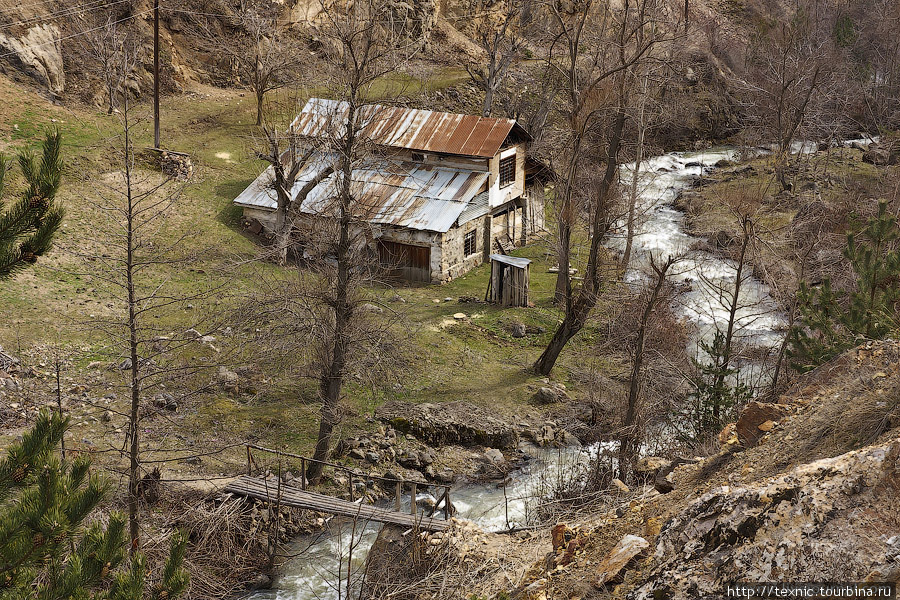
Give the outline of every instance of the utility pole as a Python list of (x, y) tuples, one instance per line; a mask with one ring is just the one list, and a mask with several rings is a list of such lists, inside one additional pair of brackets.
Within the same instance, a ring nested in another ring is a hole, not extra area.
[(159, 0), (154, 0), (154, 148), (160, 148), (160, 123), (159, 100)]

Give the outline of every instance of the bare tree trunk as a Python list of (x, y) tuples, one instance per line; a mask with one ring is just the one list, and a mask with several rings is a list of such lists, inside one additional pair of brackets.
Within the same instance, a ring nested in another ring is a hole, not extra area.
[(675, 260), (670, 256), (662, 266), (656, 265), (651, 255), (651, 266), (656, 276), (652, 291), (643, 310), (634, 351), (627, 406), (619, 441), (618, 463), (619, 477), (623, 482), (627, 480), (631, 463), (637, 453), (640, 441), (637, 429), (641, 397), (641, 384), (645, 339), (650, 318), (660, 299), (660, 294), (665, 283), (668, 271)]
[[(739, 304), (739, 297), (742, 285), (743, 272), (746, 262), (746, 252), (752, 236), (753, 221), (745, 214), (741, 219), (742, 234), (741, 247), (737, 262), (735, 283), (730, 299), (729, 316), (724, 337), (724, 344), (721, 357), (717, 358), (719, 362), (714, 389), (723, 389), (726, 372), (730, 367), (736, 320), (736, 315)], [(717, 400), (713, 407), (713, 415), (716, 420), (720, 419), (721, 407)]]
[(637, 204), (640, 167), (642, 161), (646, 128), (645, 123), (645, 115), (646, 97), (650, 75), (645, 74), (639, 113), (637, 146), (630, 190), (627, 220), (626, 225), (626, 244), (622, 261), (623, 268), (627, 270), (630, 263), (633, 245)]
[(310, 482), (317, 484), (322, 472), (322, 463), (329, 458), (332, 432), (337, 422), (349, 343), (348, 332), (353, 311), (349, 298), (351, 280), (351, 227), (353, 219), (351, 189), (354, 151), (356, 142), (356, 99), (352, 97), (348, 111), (340, 165), (342, 178), (340, 191), (339, 238), (336, 248), (337, 274), (333, 301), (334, 321), (334, 330), (331, 344), (329, 360), (320, 383), (322, 402), (320, 428), (313, 458), (308, 471)]
[(606, 156), (606, 168), (598, 190), (596, 205), (593, 212), (591, 229), (592, 235), (591, 246), (583, 281), (574, 299), (568, 277), (568, 263), (559, 267), (566, 272), (566, 310), (564, 318), (547, 347), (531, 368), (543, 375), (549, 375), (565, 345), (582, 329), (591, 311), (596, 304), (601, 286), (600, 263), (600, 252), (602, 245), (602, 238), (610, 228), (608, 205), (618, 175), (618, 154), (622, 139), (626, 117), (625, 107), (623, 102), (618, 108), (617, 115), (609, 134)]
[(140, 548), (138, 515), (139, 505), (138, 490), (140, 478), (139, 447), (139, 427), (141, 391), (141, 384), (139, 372), (137, 306), (134, 278), (134, 253), (135, 219), (131, 177), (131, 147), (128, 98), (123, 101), (123, 112), (125, 127), (125, 168), (126, 202), (125, 218), (126, 234), (126, 259), (125, 263), (126, 285), (126, 298), (128, 313), (129, 348), (131, 365), (130, 372), (131, 403), (128, 430), (130, 439), (129, 458), (128, 503), (130, 543), (130, 551), (133, 555)]

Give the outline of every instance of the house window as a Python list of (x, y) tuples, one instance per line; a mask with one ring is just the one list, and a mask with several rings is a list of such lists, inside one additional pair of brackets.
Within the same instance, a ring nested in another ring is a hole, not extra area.
[(505, 187), (515, 182), (516, 176), (516, 156), (514, 153), (513, 155), (500, 159), (499, 170), (499, 181), (500, 187)]
[(422, 153), (414, 152), (410, 155), (412, 156), (412, 161), (416, 163), (424, 163), (425, 159), (425, 155)]
[(468, 257), (469, 256), (475, 254), (477, 251), (477, 239), (476, 230), (473, 230), (466, 233), (464, 237), (464, 256)]

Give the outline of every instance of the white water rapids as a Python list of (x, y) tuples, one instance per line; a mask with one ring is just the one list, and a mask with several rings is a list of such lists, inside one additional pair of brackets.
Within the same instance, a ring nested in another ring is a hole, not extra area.
[[(690, 249), (700, 240), (684, 231), (684, 215), (672, 206), (678, 193), (721, 159), (734, 159), (734, 150), (723, 149), (688, 153), (670, 153), (643, 161), (639, 173), (639, 207), (632, 263), (626, 278), (638, 282), (651, 254), (663, 260), (670, 255), (683, 257), (674, 269), (673, 278), (684, 285), (676, 303), (677, 314), (695, 326), (698, 335), (692, 342), (695, 352), (698, 339), (710, 340), (717, 326), (722, 328), (728, 317), (728, 307), (721, 290), (732, 288), (736, 275), (735, 265), (731, 261), (705, 251)], [(373, 524), (355, 532), (352, 526), (335, 524), (319, 536), (304, 537), (295, 541), (290, 549), (298, 555), (284, 565), (273, 589), (259, 592), (250, 597), (256, 600), (342, 600), (347, 597), (343, 582), (338, 589), (338, 579), (345, 581), (348, 556), (351, 572), (361, 573), (366, 553), (377, 535), (378, 528)], [(591, 450), (577, 448), (540, 452), (522, 469), (515, 473), (505, 489), (496, 485), (462, 485), (452, 490), (451, 499), (458, 511), (457, 516), (473, 520), (485, 529), (497, 531), (525, 523), (531, 503), (526, 499), (541, 495), (542, 486), (571, 470), (574, 464), (598, 449), (595, 445)], [(749, 277), (742, 286), (737, 321), (738, 336), (748, 347), (771, 348), (781, 342), (785, 322), (763, 283)], [(624, 249), (624, 232), (621, 226), (608, 243), (611, 248)], [(627, 189), (632, 179), (633, 165), (625, 165), (621, 171), (621, 181)], [(744, 372), (753, 377), (753, 363), (741, 365)]]

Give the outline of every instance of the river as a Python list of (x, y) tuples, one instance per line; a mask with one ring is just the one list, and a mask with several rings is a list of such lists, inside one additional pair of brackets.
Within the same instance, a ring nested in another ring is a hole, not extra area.
[[(722, 159), (734, 160), (735, 150), (725, 148), (691, 153), (673, 152), (643, 161), (639, 173), (639, 216), (635, 237), (632, 263), (626, 274), (627, 281), (639, 282), (650, 255), (664, 259), (669, 255), (682, 257), (672, 277), (681, 284), (675, 307), (680, 317), (693, 324), (696, 335), (691, 341), (692, 350), (696, 351), (699, 340), (710, 340), (717, 326), (727, 321), (728, 311), (722, 300), (721, 290), (732, 286), (736, 275), (735, 264), (707, 251), (693, 249), (700, 240), (685, 231), (683, 214), (673, 206), (678, 193)], [(349, 559), (351, 573), (360, 573), (366, 552), (379, 531), (374, 525), (355, 530), (334, 520), (322, 535), (297, 539), (288, 550), (297, 556), (284, 565), (273, 589), (259, 592), (251, 597), (255, 600), (341, 600), (346, 597), (343, 583), (338, 590), (338, 574), (346, 582), (346, 565)], [(459, 517), (471, 519), (487, 530), (497, 531), (525, 523), (534, 500), (554, 478), (585, 462), (590, 453), (601, 450), (595, 446), (588, 449), (571, 448), (551, 451), (532, 450), (533, 458), (521, 469), (515, 472), (506, 486), (465, 484), (454, 488), (451, 495)], [(776, 346), (782, 339), (785, 321), (763, 282), (748, 277), (742, 288), (737, 319), (738, 335), (747, 347), (769, 348)], [(634, 165), (624, 165), (619, 176), (626, 189), (631, 181)], [(620, 226), (608, 245), (619, 250), (625, 248)], [(756, 365), (749, 361), (741, 367), (746, 375), (757, 377)]]

